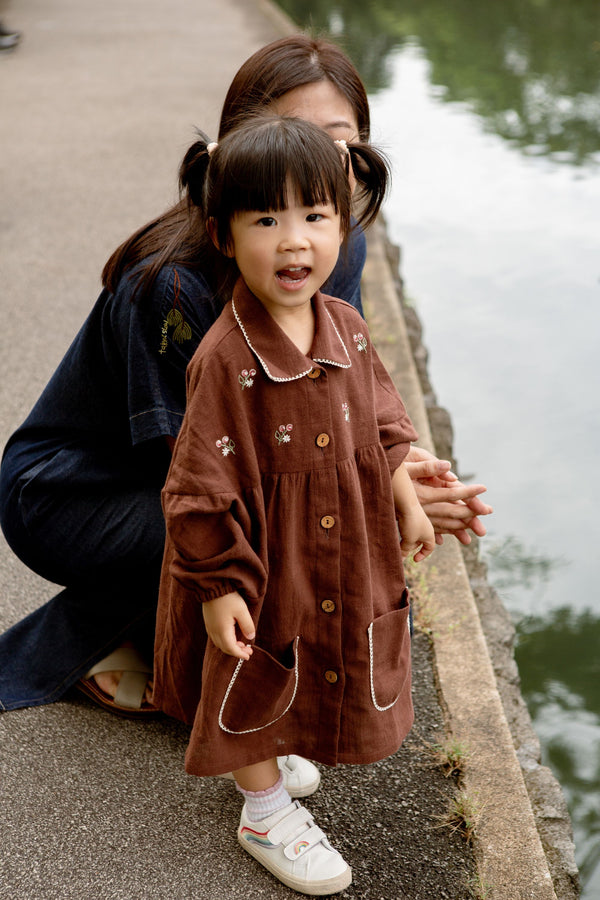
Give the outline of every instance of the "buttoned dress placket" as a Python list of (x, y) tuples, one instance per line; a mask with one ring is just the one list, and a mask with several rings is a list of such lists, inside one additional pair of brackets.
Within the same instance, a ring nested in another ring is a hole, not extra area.
[(330, 378), (335, 376), (335, 370), (353, 368), (348, 350), (334, 323), (319, 301), (320, 312), (327, 335), (327, 346), (332, 352), (322, 359), (316, 351), (311, 359), (303, 358), (308, 367), (284, 374), (277, 368), (279, 361), (269, 360), (257, 348), (255, 338), (249, 334), (244, 323), (244, 304), (247, 294), (243, 292), (233, 300), (234, 315), (249, 347), (256, 355), (268, 378), (282, 386), (302, 380), (308, 393), (307, 402), (310, 412), (310, 422), (303, 427), (303, 439), (311, 444), (311, 520), (306, 524), (313, 531), (315, 552), (314, 569), (318, 576), (315, 614), (322, 624), (318, 629), (318, 640), (312, 640), (310, 646), (300, 645), (304, 666), (312, 670), (313, 684), (320, 685), (320, 696), (317, 704), (319, 741), (333, 759), (337, 756), (345, 684), (340, 567), (340, 547), (342, 528), (334, 430), (334, 406), (330, 390)]
[(311, 435), (306, 438), (313, 441), (315, 457), (312, 512), (316, 551), (315, 570), (319, 573), (315, 596), (318, 639), (312, 644), (310, 665), (316, 675), (315, 682), (320, 689), (317, 726), (319, 743), (335, 757), (337, 752), (345, 684), (343, 648), (343, 614), (340, 579), (340, 545), (342, 529), (341, 512), (336, 463), (336, 448), (332, 418), (332, 403), (330, 395), (330, 378), (326, 364), (314, 367), (307, 377), (312, 380), (311, 399)]

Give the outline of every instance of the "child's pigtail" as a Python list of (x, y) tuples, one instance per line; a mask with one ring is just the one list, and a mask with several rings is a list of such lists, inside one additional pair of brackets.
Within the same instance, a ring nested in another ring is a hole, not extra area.
[(205, 134), (198, 132), (199, 138), (186, 152), (179, 169), (179, 185), (181, 193), (187, 193), (189, 202), (200, 209), (203, 209), (203, 191), (210, 158), (210, 153), (213, 146)]
[(385, 198), (391, 178), (390, 165), (384, 154), (369, 143), (352, 143), (347, 145), (350, 162), (359, 188), (356, 199), (358, 203), (357, 220), (362, 227), (366, 228), (374, 221)]

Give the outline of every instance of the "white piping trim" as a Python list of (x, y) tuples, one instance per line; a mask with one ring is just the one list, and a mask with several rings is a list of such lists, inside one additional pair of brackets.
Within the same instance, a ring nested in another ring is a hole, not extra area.
[(373, 673), (374, 665), (373, 642), (373, 621), (368, 628), (369, 650), (370, 683), (371, 698), (374, 706), (378, 711), (383, 712), (388, 710), (394, 706), (400, 697), (400, 692), (397, 696), (391, 703), (383, 707), (378, 704), (376, 699), (374, 685)]
[(315, 361), (327, 363), (341, 367), (346, 369), (352, 366), (348, 352), (345, 344), (328, 310), (324, 309), (329, 318), (341, 344), (347, 359), (348, 363), (345, 364), (330, 360), (315, 358)]
[(228, 686), (219, 712), (218, 723), (220, 728), (225, 732), (231, 734), (247, 734), (257, 732), (266, 728), (278, 721), (288, 712), (294, 702), (298, 687), (298, 669), (299, 659), (298, 652), (299, 636), (296, 636), (294, 644), (295, 664), (294, 669), (295, 681), (294, 690), (290, 702), (284, 711), (278, 716), (270, 722), (262, 726), (257, 727), (240, 731), (235, 731), (226, 727), (222, 719), (225, 707), (231, 691), (237, 678), (244, 660), (240, 659), (236, 667)]
[[(232, 309), (236, 320), (249, 347), (259, 361), (268, 377), (275, 382), (288, 382), (300, 379), (312, 371), (313, 365), (296, 375), (288, 377), (280, 377), (272, 375), (266, 362), (257, 351), (251, 342), (236, 308), (234, 300), (232, 299)], [(344, 368), (350, 368), (352, 364), (346, 347), (328, 311), (325, 310), (341, 343), (348, 361), (348, 365), (331, 360), (316, 358), (312, 361), (317, 362), (326, 363)]]

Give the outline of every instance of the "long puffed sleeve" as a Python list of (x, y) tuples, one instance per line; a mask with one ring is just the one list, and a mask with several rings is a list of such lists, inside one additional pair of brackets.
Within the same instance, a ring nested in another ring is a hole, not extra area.
[(251, 604), (260, 600), (264, 595), (267, 579), (267, 568), (264, 512), (262, 506), (260, 488), (239, 493), (223, 493), (213, 496), (208, 495), (192, 496), (163, 491), (163, 503), (169, 539), (174, 549), (169, 567), (171, 576), (186, 589), (194, 592), (202, 602), (210, 600), (236, 590)]
[(167, 532), (167, 549), (165, 559), (170, 575), (182, 586), (204, 602), (237, 589), (250, 605), (264, 597), (267, 580), (266, 524), (259, 468), (239, 385), (232, 385), (225, 366), (214, 364), (214, 355), (199, 352), (190, 365), (188, 372), (188, 405), (162, 496)]

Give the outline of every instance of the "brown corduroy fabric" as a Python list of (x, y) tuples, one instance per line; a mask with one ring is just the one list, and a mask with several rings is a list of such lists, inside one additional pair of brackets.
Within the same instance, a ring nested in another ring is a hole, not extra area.
[[(313, 300), (317, 328), (309, 357), (301, 353), (241, 281), (231, 302), (203, 340), (188, 368), (188, 406), (163, 494), (167, 531), (157, 626), (154, 702), (169, 714), (193, 725), (185, 769), (198, 776), (219, 774), (278, 755), (296, 753), (326, 764), (371, 762), (396, 752), (412, 724), (408, 607), (391, 486), (391, 474), (400, 465), (416, 435), (396, 389), (372, 347), (365, 322), (350, 305), (318, 293)], [(252, 659), (243, 663), (206, 644), (201, 603), (237, 589), (248, 603), (257, 630)]]

